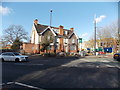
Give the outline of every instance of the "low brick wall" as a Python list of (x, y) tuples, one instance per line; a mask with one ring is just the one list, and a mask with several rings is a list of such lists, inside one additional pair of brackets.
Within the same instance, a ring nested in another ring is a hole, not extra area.
[(23, 43), (23, 49), (25, 53), (34, 53), (35, 52), (34, 47), (35, 49), (35, 44), (27, 43)]

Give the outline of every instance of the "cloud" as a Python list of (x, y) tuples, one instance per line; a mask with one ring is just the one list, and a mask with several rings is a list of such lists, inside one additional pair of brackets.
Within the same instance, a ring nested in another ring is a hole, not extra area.
[(82, 38), (88, 36), (88, 33), (85, 33), (81, 35)]
[(7, 7), (0, 6), (0, 14), (5, 15), (10, 14), (12, 10), (13, 9), (11, 9)]
[(104, 15), (102, 15), (94, 20), (96, 20), (96, 23), (100, 22), (105, 18), (107, 17)]

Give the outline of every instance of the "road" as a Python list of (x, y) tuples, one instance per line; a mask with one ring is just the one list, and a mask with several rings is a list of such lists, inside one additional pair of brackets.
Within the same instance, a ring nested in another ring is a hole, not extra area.
[(3, 62), (2, 65), (2, 84), (3, 88), (31, 88), (38, 89), (57, 88), (118, 88), (120, 85), (120, 78), (118, 77), (120, 72), (120, 62), (118, 62), (114, 60), (111, 58), (101, 57), (103, 58), (95, 57), (90, 57), (88, 56), (84, 58), (69, 57), (63, 58), (65, 57), (56, 57), (58, 58), (49, 57), (31, 56), (29, 62), (17, 62), (19, 63), (13, 62)]

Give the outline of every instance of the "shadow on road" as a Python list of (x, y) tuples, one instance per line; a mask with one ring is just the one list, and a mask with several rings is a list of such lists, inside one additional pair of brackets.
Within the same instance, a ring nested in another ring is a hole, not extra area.
[(20, 82), (22, 82), (32, 85), (42, 88), (117, 88), (119, 85), (118, 73), (120, 73), (120, 71), (116, 68), (100, 68), (84, 67), (56, 67), (58, 68), (53, 68), (41, 71), (38, 71), (25, 76), (20, 78), (17, 80), (15, 81)]
[[(6, 71), (2, 71), (4, 72), (3, 75), (9, 73), (10, 77), (7, 76), (9, 75), (3, 76), (3, 80), (10, 80), (10, 78), (12, 78), (11, 80), (17, 82), (19, 82), (34, 86), (45, 89), (50, 88), (116, 88), (120, 86), (120, 78), (118, 77), (120, 73), (120, 69), (113, 65), (114, 63), (116, 66), (117, 62), (98, 62), (100, 61), (94, 62), (81, 62), (76, 64), (72, 64), (72, 66), (66, 65), (68, 63), (72, 63), (70, 62), (74, 61), (76, 62), (81, 60), (76, 57), (72, 57), (70, 58), (66, 57), (66, 58), (61, 57), (53, 58), (54, 57), (46, 58), (32, 57), (30, 62), (26, 63), (26, 65), (15, 65), (16, 67), (14, 68), (10, 68), (12, 67), (8, 65), (8, 68), (11, 70)], [(36, 66), (32, 65), (30, 65), (34, 63), (35, 64), (45, 64), (40, 66), (41, 65)], [(4, 67), (3, 70), (7, 70), (5, 65)], [(15, 76), (14, 79), (11, 75)], [(67, 66), (62, 66), (63, 64)], [(14, 72), (17, 71), (19, 72)], [(113, 66), (115, 67), (112, 67)], [(14, 70), (16, 71), (13, 71)], [(14, 74), (11, 74), (12, 73)]]
[(32, 56), (31, 58), (30, 56), (30, 61), (28, 62), (3, 62), (2, 65), (2, 82), (4, 82), (4, 83), (9, 81), (13, 81), (20, 77), (25, 76), (23, 75), (34, 73), (34, 72), (43, 70), (54, 67), (57, 67), (63, 64), (68, 63), (74, 60), (78, 59), (78, 57), (55, 57), (57, 58), (51, 57), (46, 57), (36, 56)]

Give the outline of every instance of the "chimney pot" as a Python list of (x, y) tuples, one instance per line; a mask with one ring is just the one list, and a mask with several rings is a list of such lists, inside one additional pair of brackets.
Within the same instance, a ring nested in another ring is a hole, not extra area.
[(38, 24), (38, 19), (35, 19), (34, 22), (36, 24)]
[(58, 27), (63, 28), (65, 28), (61, 25)]
[(71, 31), (74, 31), (74, 28), (70, 28)]
[(63, 30), (64, 27), (61, 25), (59, 26), (60, 34), (61, 35), (63, 35), (64, 31)]

